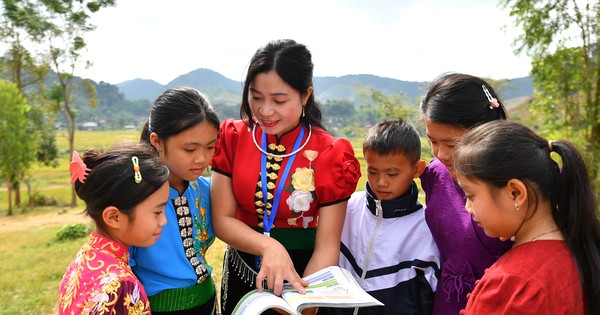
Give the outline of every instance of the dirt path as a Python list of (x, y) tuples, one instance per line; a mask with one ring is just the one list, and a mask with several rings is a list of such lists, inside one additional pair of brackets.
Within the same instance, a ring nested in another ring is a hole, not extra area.
[(89, 223), (90, 219), (82, 214), (81, 215), (81, 210), (75, 209), (70, 209), (65, 212), (58, 212), (58, 211), (40, 214), (20, 215), (15, 215), (8, 217), (5, 216), (0, 218), (0, 233), (4, 232), (23, 231), (29, 230), (33, 228), (46, 228), (65, 225), (65, 224), (82, 223)]

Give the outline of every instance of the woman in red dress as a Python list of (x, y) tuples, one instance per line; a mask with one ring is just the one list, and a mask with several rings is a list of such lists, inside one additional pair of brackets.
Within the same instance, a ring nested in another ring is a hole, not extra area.
[(230, 245), (225, 256), (222, 286), (222, 300), (223, 314), (229, 314), (243, 295), (255, 287), (261, 290), (268, 288), (280, 295), (285, 280), (301, 293), (306, 283), (301, 277), (338, 263), (341, 233), (347, 201), (354, 190), (360, 175), (360, 167), (348, 140), (334, 138), (321, 124), (321, 112), (314, 98), (312, 82), (313, 63), (307, 47), (292, 40), (276, 40), (259, 49), (251, 60), (244, 85), (240, 120), (227, 120), (222, 124), (215, 154), (211, 163), (212, 171), (211, 201), (213, 206), (213, 220), (216, 236)]

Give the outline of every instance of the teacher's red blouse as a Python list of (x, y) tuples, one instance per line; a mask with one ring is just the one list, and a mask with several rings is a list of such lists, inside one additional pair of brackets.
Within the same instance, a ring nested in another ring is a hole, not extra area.
[[(269, 157), (266, 164), (268, 193), (267, 204), (265, 208), (261, 179), (261, 153), (254, 143), (252, 132), (243, 121), (228, 119), (221, 126), (217, 147), (211, 163), (213, 170), (231, 178), (235, 197), (238, 205), (237, 218), (253, 227), (263, 227), (263, 217), (265, 209), (270, 213), (277, 185), (285, 185), (282, 191), (273, 228), (316, 228), (318, 222), (319, 208), (347, 200), (355, 190), (360, 175), (360, 166), (350, 143), (344, 139), (337, 139), (322, 129), (313, 126), (310, 139), (304, 148), (297, 153), (287, 177), (282, 179), (285, 167), (291, 157), (279, 158)], [(273, 135), (267, 135), (268, 151), (280, 155), (292, 152), (301, 128), (301, 125), (279, 138)], [(262, 146), (262, 130), (259, 125), (254, 131), (257, 144)], [(310, 130), (306, 125), (301, 144), (305, 143)]]

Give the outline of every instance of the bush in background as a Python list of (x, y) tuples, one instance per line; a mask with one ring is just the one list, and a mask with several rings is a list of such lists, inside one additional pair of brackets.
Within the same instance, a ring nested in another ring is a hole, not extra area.
[(75, 224), (71, 224), (63, 226), (56, 234), (56, 240), (59, 241), (73, 240), (87, 236), (90, 232), (90, 230), (86, 224), (80, 223)]

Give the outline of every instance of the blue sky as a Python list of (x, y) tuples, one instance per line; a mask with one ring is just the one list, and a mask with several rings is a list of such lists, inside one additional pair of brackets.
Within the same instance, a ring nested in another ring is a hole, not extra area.
[(91, 22), (98, 28), (86, 37), (88, 44), (87, 57), (94, 62), (92, 68), (75, 70), (77, 75), (114, 84), (137, 78), (152, 79), (164, 85), (178, 76), (200, 68), (209, 68), (237, 81), (242, 81), (249, 59), (257, 48), (275, 38), (291, 38), (308, 46), (313, 55), (316, 76), (341, 76), (347, 74), (369, 74), (409, 81), (428, 81), (445, 71), (457, 71), (495, 79), (523, 77), (530, 73), (530, 57), (515, 55), (512, 43), (518, 34), (506, 10), (499, 8), (495, 0), (463, 0), (453, 1), (431, 0), (410, 1), (398, 0), (312, 0), (296, 1), (274, 0), (222, 0), (218, 1), (196, 0), (128, 0), (117, 2), (117, 7), (104, 9), (94, 15)]

